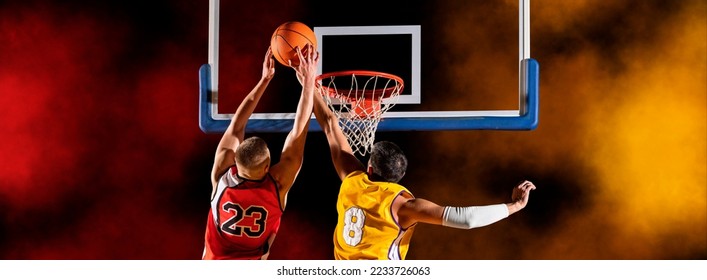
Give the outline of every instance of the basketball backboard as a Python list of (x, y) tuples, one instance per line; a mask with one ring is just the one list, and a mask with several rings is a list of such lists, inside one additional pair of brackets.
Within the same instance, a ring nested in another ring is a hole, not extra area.
[[(464, 61), (448, 60), (453, 55), (446, 51), (436, 27), (440, 19), (426, 17), (436, 4), (444, 5), (445, 1), (410, 1), (405, 8), (394, 13), (382, 13), (398, 15), (376, 20), (364, 20), (359, 17), (334, 16), (342, 11), (315, 11), (313, 16), (301, 21), (311, 25), (316, 34), (320, 56), (319, 73), (350, 70), (369, 70), (385, 72), (400, 76), (405, 81), (404, 89), (393, 108), (384, 114), (378, 126), (378, 131), (487, 130), (534, 130), (538, 124), (539, 90), (539, 63), (530, 56), (530, 0), (518, 0), (517, 11), (510, 11), (514, 6), (507, 3), (500, 5), (508, 10), (499, 14), (517, 15), (509, 26), (518, 30), (493, 31), (498, 33), (517, 34), (517, 41), (509, 45), (505, 39), (497, 43), (491, 38), (482, 38), (484, 45), (491, 45), (493, 49), (517, 49), (517, 53), (508, 53), (509, 68), (516, 74), (505, 79), (507, 83), (493, 94), (495, 99), (502, 95), (504, 99), (513, 98), (512, 108), (495, 109), (496, 103), (485, 104), (477, 101), (488, 99), (478, 94), (474, 98), (465, 98), (474, 95), (473, 89), (458, 89), (454, 85), (461, 82), (477, 81), (481, 85), (486, 79), (482, 73), (459, 76), (442, 75), (450, 80), (441, 81), (435, 73), (444, 71), (447, 66), (451, 67)], [(233, 113), (219, 107), (219, 93), (219, 79), (219, 30), (221, 10), (219, 0), (210, 0), (209, 17), (209, 61), (199, 69), (200, 104), (199, 121), (200, 128), (207, 133), (223, 132), (227, 128)], [(256, 112), (250, 117), (246, 132), (288, 132), (292, 126), (294, 118), (294, 105), (292, 111)], [(441, 12), (446, 17), (456, 17), (474, 30), (484, 23), (493, 22), (485, 18), (480, 19)], [(477, 10), (498, 9), (487, 4), (480, 4)], [(322, 130), (313, 120), (310, 124), (310, 131)], [(449, 65), (433, 63), (423, 64), (438, 59), (447, 61)], [(476, 103), (468, 108), (457, 108), (466, 104), (466, 99)], [(395, 6), (385, 7), (379, 5), (372, 9), (400, 8)], [(463, 10), (458, 4), (451, 4), (453, 9)], [(490, 31), (501, 26), (487, 26)], [(517, 87), (506, 88), (508, 84), (517, 84)], [(464, 32), (460, 36), (471, 36)], [(443, 106), (434, 109), (441, 102)]]

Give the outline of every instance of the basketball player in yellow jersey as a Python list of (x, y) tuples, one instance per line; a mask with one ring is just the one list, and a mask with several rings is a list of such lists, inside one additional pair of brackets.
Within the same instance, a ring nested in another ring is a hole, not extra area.
[(314, 113), (319, 124), (326, 135), (335, 169), (342, 182), (337, 202), (338, 219), (334, 235), (334, 256), (337, 260), (360, 259), (380, 259), (401, 260), (405, 259), (414, 227), (418, 223), (426, 223), (464, 229), (477, 228), (497, 222), (522, 209), (527, 205), (530, 191), (536, 188), (532, 182), (525, 181), (517, 185), (513, 190), (510, 202), (491, 205), (462, 207), (442, 206), (428, 200), (414, 197), (412, 193), (398, 183), (404, 175), (407, 167), (407, 160), (404, 154), (396, 144), (386, 141), (376, 142), (373, 147), (366, 167), (355, 157), (349, 144), (339, 125), (336, 115), (330, 110), (320, 94), (314, 93)]
[(399, 184), (387, 182), (375, 182), (370, 180), (368, 175), (361, 171), (354, 171), (343, 179), (338, 198), (337, 209), (339, 217), (334, 236), (335, 254), (335, 259), (404, 259), (414, 227), (402, 228), (397, 224), (397, 218), (391, 210), (396, 197), (412, 197), (411, 193)]

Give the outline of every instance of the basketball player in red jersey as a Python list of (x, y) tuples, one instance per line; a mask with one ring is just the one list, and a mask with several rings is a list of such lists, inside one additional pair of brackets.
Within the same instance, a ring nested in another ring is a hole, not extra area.
[(287, 194), (299, 172), (302, 164), (305, 141), (313, 106), (313, 95), (319, 55), (310, 44), (297, 52), (300, 63), (296, 66), (290, 65), (295, 71), (298, 78), (302, 83), (302, 90), (292, 129), (287, 136), (282, 150), (279, 162), (271, 166), (270, 152), (264, 140), (254, 135), (244, 140), (245, 128), (248, 120), (275, 73), (272, 50), (268, 48), (264, 60), (261, 79), (239, 106), (223, 136), (217, 148), (211, 176), (212, 189), (210, 210), (205, 233), (205, 246), (202, 259), (267, 259), (270, 247), (279, 229), (281, 216), (286, 206)]

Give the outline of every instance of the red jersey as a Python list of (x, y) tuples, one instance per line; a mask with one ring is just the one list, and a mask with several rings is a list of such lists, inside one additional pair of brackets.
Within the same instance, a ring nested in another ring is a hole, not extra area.
[(273, 177), (268, 173), (263, 179), (256, 181), (242, 178), (237, 175), (237, 170), (234, 165), (220, 178), (214, 197), (211, 202), (211, 208), (208, 215), (205, 237), (205, 245), (203, 259), (259, 259), (269, 251), (268, 239), (276, 234), (279, 228), (283, 210), (280, 203), (278, 186)]

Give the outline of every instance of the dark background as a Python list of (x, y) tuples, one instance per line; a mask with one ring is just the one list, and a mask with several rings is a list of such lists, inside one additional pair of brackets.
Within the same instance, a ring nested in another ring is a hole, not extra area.
[[(380, 133), (376, 139), (396, 141), (407, 152), (411, 165), (403, 182), (414, 194), (445, 205), (464, 206), (506, 202), (515, 183), (528, 178), (538, 186), (525, 210), (493, 225), (468, 231), (421, 224), (417, 226), (408, 259), (707, 259), (707, 6), (704, 1), (535, 1), (531, 2), (532, 56), (540, 62), (540, 124), (534, 131), (409, 131)], [(219, 135), (203, 133), (198, 126), (198, 67), (207, 62), (208, 1), (26, 1), (0, 1), (0, 236), (0, 260), (97, 259), (200, 259), (210, 190), (208, 177)], [(343, 11), (326, 11), (333, 3), (312, 1), (221, 1), (221, 112), (235, 112), (239, 94), (247, 94), (259, 77), (262, 60), (272, 32), (282, 21), (299, 20), (312, 26), (349, 25), (368, 13), (371, 25), (422, 24), (425, 55), (423, 59), (423, 96), (426, 106), (453, 109), (513, 109), (517, 104), (517, 1), (412, 1), (402, 6), (384, 1), (360, 1)], [(304, 165), (291, 193), (281, 229), (272, 251), (272, 259), (331, 259), (338, 182), (321, 132), (309, 133)], [(275, 84), (268, 90), (262, 104), (295, 104), (299, 92), (292, 70), (278, 65)], [(285, 134), (263, 134), (273, 151), (280, 151)]]

